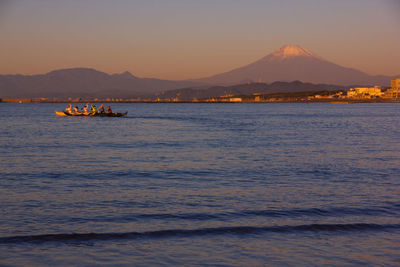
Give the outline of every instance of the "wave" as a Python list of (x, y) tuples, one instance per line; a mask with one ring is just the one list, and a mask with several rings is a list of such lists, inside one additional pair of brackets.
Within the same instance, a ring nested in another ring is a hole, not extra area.
[(93, 241), (131, 240), (142, 238), (143, 239), (165, 238), (182, 237), (188, 237), (222, 235), (250, 235), (268, 233), (288, 233), (311, 232), (353, 232), (376, 231), (391, 231), (400, 229), (400, 224), (377, 224), (356, 223), (352, 224), (313, 224), (290, 226), (264, 226), (260, 227), (248, 226), (224, 227), (212, 228), (188, 229), (161, 230), (157, 231), (139, 232), (111, 233), (83, 233), (61, 234), (28, 235), (24, 236), (0, 237), (0, 244), (36, 243), (58, 242), (65, 243), (71, 243)]
[[(271, 218), (288, 218), (311, 217), (332, 217), (355, 216), (400, 216), (400, 207), (396, 207), (391, 205), (371, 208), (354, 208), (346, 207), (316, 208), (273, 209), (263, 210), (246, 210), (230, 212), (212, 213), (166, 213), (144, 214), (129, 214), (121, 216), (100, 216), (88, 218), (74, 218), (79, 221), (114, 222), (129, 222), (143, 220), (183, 220), (198, 221), (221, 220), (225, 221), (230, 220), (234, 220), (242, 218), (260, 217)], [(124, 205), (124, 202), (119, 204)]]

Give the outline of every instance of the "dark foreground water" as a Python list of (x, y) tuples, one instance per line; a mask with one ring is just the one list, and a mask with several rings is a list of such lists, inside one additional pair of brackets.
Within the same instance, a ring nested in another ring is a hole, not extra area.
[(164, 265), (234, 266), (387, 265), (400, 266), (400, 104), (125, 104), (113, 105), (115, 111), (130, 111), (126, 118), (55, 117), (54, 110), (63, 108), (64, 104), (0, 104), (0, 265), (49, 265), (53, 266), (88, 265), (127, 265), (141, 266)]

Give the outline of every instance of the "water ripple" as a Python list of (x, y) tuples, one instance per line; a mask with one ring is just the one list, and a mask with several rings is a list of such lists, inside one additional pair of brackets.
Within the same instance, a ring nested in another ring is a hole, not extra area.
[(138, 232), (112, 233), (83, 233), (61, 234), (28, 235), (24, 236), (12, 236), (0, 238), (0, 244), (21, 243), (38, 243), (55, 242), (68, 243), (73, 242), (102, 241), (125, 240), (132, 240), (140, 238), (150, 239), (159, 238), (190, 237), (212, 235), (244, 235), (261, 234), (270, 232), (275, 233), (317, 232), (354, 232), (377, 231), (390, 231), (400, 229), (400, 224), (379, 224), (356, 223), (352, 224), (311, 224), (291, 226), (287, 225), (283, 226), (263, 226), (257, 227), (245, 226), (227, 227), (207, 228), (193, 229), (187, 230), (181, 229)]

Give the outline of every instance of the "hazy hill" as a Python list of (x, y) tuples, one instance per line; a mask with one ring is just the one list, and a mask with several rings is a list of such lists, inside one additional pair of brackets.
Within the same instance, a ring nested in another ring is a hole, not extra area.
[[(45, 74), (35, 75), (0, 75), (0, 98), (38, 98), (42, 97), (73, 98), (129, 98), (146, 97), (157, 92), (165, 92), (158, 95), (168, 98), (174, 94), (181, 98), (186, 94), (188, 99), (197, 98), (205, 98), (222, 95), (220, 93), (229, 94), (236, 93), (236, 90), (247, 90), (257, 92), (263, 89), (263, 86), (254, 84), (229, 87), (212, 87), (204, 90), (192, 89), (169, 91), (174, 89), (185, 88), (194, 88), (205, 84), (209, 86), (243, 84), (249, 81), (260, 81), (273, 84), (268, 85), (268, 91), (273, 86), (275, 81), (299, 81), (317, 84), (332, 84), (346, 86), (356, 85), (360, 86), (365, 85), (373, 85), (390, 86), (390, 80), (395, 77), (383, 76), (372, 76), (357, 70), (340, 66), (324, 59), (299, 46), (286, 45), (272, 53), (249, 65), (206, 78), (186, 81), (172, 81), (137, 77), (127, 72), (112, 75), (89, 68), (77, 68), (57, 70)], [(281, 92), (286, 84), (278, 84), (278, 92)], [(290, 88), (284, 89), (289, 92), (297, 87), (290, 83)]]
[(345, 86), (305, 83), (298, 81), (293, 82), (275, 82), (270, 84), (262, 83), (253, 83), (228, 86), (213, 86), (206, 89), (196, 89), (190, 88), (171, 90), (156, 94), (153, 98), (168, 99), (172, 99), (177, 98), (184, 101), (186, 100), (214, 98), (226, 95), (250, 95), (256, 93), (260, 93), (264, 94), (275, 93), (300, 92), (311, 91), (340, 90), (349, 89)]
[(223, 73), (209, 77), (195, 80), (211, 84), (237, 84), (246, 81), (260, 81), (269, 83), (276, 81), (293, 81), (297, 80), (305, 82), (330, 84), (345, 85), (373, 85), (390, 86), (390, 81), (393, 77), (380, 75), (376, 76), (369, 75), (365, 73), (355, 69), (343, 67), (334, 63), (328, 61), (299, 46), (287, 45), (251, 64)]
[(195, 86), (197, 83), (189, 81), (173, 81), (145, 78), (138, 78), (127, 72), (112, 75), (89, 68), (75, 68), (71, 69), (56, 70), (46, 74), (36, 75), (0, 75), (0, 98), (20, 98), (57, 97), (61, 98), (72, 97), (80, 97), (101, 98), (112, 97), (131, 98), (155, 93), (155, 92), (177, 88)]

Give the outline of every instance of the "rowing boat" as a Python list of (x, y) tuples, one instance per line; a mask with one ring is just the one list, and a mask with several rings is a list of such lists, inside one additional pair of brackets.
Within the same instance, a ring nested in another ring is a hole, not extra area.
[(121, 117), (127, 115), (128, 112), (123, 113), (113, 112), (109, 113), (105, 113), (91, 112), (92, 113), (86, 112), (80, 112), (72, 113), (65, 111), (55, 111), (56, 115), (59, 116), (82, 116), (101, 117)]

